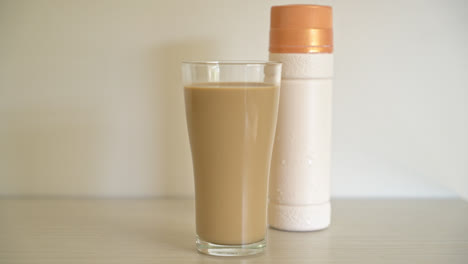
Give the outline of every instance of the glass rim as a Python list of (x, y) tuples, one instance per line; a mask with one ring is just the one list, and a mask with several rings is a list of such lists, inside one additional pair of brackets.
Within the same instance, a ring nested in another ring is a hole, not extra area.
[(264, 65), (262, 66), (269, 65), (281, 65), (282, 63), (278, 61), (255, 60), (211, 60), (209, 61), (182, 61), (182, 64), (195, 65), (237, 65), (242, 66), (255, 65), (259, 66)]

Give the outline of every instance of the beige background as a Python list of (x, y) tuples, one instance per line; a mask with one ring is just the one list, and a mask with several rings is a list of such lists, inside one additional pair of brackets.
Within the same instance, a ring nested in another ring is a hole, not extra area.
[[(189, 196), (193, 194), (191, 160), (186, 130), (179, 71), (181, 60), (232, 59), (267, 59), (269, 7), (274, 4), (298, 3), (294, 1), (229, 1), (225, 0), (129, 1), (32, 1), (0, 0), (0, 195), (145, 196)], [(339, 1), (303, 1), (307, 3), (333, 4), (335, 17), (335, 67), (333, 161), (333, 196), (438, 197), (468, 196), (468, 35), (468, 7), (466, 1), (397, 1), (345, 0)]]

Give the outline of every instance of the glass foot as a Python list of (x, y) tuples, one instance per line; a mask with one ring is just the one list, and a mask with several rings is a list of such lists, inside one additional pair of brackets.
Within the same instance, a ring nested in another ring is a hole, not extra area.
[(196, 246), (198, 251), (204, 254), (216, 256), (246, 256), (251, 255), (258, 254), (263, 252), (266, 246), (266, 241), (264, 240), (255, 243), (240, 245), (223, 245), (207, 242), (201, 239), (197, 235), (196, 240)]

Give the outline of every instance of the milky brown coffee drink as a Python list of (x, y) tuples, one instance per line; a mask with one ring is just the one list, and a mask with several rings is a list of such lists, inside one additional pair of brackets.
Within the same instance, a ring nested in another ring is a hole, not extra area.
[(267, 185), (277, 116), (279, 95), (279, 87), (269, 84), (252, 82), (248, 83), (237, 82), (223, 83), (214, 82), (188, 85), (185, 90), (186, 115), (193, 161), (196, 199), (196, 231), (199, 238), (210, 243), (226, 245), (234, 245), (254, 243), (265, 239), (266, 225)]

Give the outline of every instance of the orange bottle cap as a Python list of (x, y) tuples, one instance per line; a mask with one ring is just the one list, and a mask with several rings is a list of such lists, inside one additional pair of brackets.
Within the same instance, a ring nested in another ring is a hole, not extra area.
[(330, 6), (310, 5), (284, 5), (282, 6), (272, 6), (271, 11), (270, 38), (270, 46), (269, 51), (272, 53), (333, 53), (333, 38), (332, 9)]

